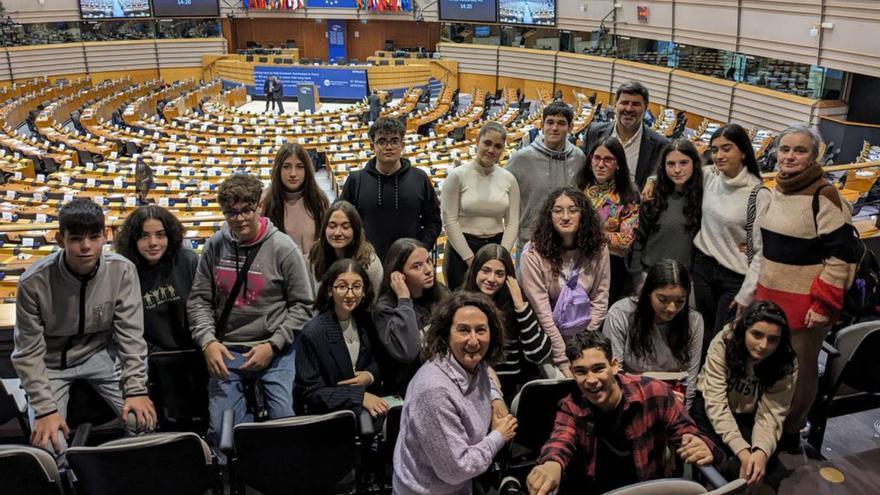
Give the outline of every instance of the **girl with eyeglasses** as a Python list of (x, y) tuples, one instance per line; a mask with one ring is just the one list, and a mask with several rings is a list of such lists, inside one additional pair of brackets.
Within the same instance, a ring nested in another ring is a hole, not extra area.
[(328, 200), (326, 195), (317, 184), (313, 167), (307, 152), (302, 146), (296, 143), (287, 143), (280, 147), (274, 159), (270, 185), (265, 191), (261, 201), (261, 213), (271, 219), (274, 225), (289, 235), (299, 246), (303, 254), (308, 257), (313, 245), (321, 236), (320, 223), (328, 206)]
[[(543, 371), (550, 377), (561, 375), (571, 378), (570, 363), (565, 354), (565, 337), (570, 338), (584, 330), (600, 330), (608, 307), (608, 291), (610, 283), (609, 257), (606, 238), (602, 233), (601, 223), (587, 198), (579, 189), (565, 187), (556, 190), (549, 195), (536, 219), (531, 241), (525, 245), (521, 260), (521, 276), (523, 289), (536, 313), (542, 328), (552, 342), (551, 366)], [(560, 301), (560, 295), (573, 293), (572, 297)], [(574, 312), (565, 311), (565, 306), (570, 306)], [(571, 305), (562, 303), (567, 300)]]
[(588, 157), (588, 166), (581, 171), (577, 178), (577, 184), (587, 197), (598, 215), (606, 238), (610, 255), (611, 273), (610, 303), (633, 293), (635, 288), (625, 260), (633, 243), (638, 225), (638, 194), (631, 180), (623, 146), (616, 137), (607, 137), (597, 142), (590, 151)]
[(306, 324), (299, 338), (300, 349), (297, 356), (295, 382), (296, 404), (301, 405), (306, 414), (320, 414), (349, 408), (359, 415), (363, 408), (374, 417), (387, 413), (389, 405), (376, 393), (379, 388), (378, 368), (371, 349), (370, 336), (373, 323), (367, 308), (373, 296), (373, 286), (363, 267), (352, 259), (342, 259), (333, 263), (323, 276), (315, 304), (318, 315)]
[(421, 364), (419, 357), (422, 347), (423, 335), (427, 330), (432, 308), (447, 297), (449, 292), (445, 286), (435, 280), (436, 271), (430, 253), (422, 243), (412, 238), (402, 238), (391, 244), (385, 260), (383, 280), (373, 312), (376, 354), (383, 380), (383, 390), (388, 395), (404, 396), (409, 382)]

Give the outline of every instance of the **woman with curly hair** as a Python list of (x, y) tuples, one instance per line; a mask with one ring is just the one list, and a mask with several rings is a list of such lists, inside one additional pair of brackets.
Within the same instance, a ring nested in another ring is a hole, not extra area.
[(634, 272), (642, 271), (647, 272), (662, 259), (676, 259), (690, 271), (693, 253), (693, 240), (700, 228), (703, 187), (703, 178), (699, 153), (688, 139), (678, 139), (667, 144), (662, 151), (657, 166), (656, 173), (655, 192), (652, 199), (642, 203), (639, 212), (639, 225), (633, 246), (631, 267)]
[[(565, 337), (571, 337), (585, 330), (597, 330), (601, 328), (608, 306), (610, 278), (610, 268), (608, 250), (599, 218), (584, 193), (575, 188), (565, 187), (556, 190), (549, 195), (536, 219), (531, 241), (525, 245), (521, 260), (521, 275), (524, 291), (531, 303), (545, 332), (552, 342), (552, 363), (564, 376), (571, 377), (570, 365), (565, 353)], [(579, 306), (575, 312), (578, 317), (572, 318), (573, 312), (565, 311), (566, 307), (573, 307), (569, 303)], [(563, 291), (567, 295), (564, 306), (556, 304)]]
[(328, 207), (328, 199), (316, 182), (314, 169), (305, 148), (296, 143), (286, 143), (280, 147), (275, 156), (271, 176), (271, 184), (265, 191), (261, 200), (262, 208), (262, 215), (268, 217), (276, 227), (288, 234), (299, 246), (304, 256), (308, 256), (315, 241), (321, 237), (319, 222), (324, 218), (324, 213)]
[(496, 408), (494, 402), (500, 400), (500, 394), (490, 378), (489, 367), (501, 358), (504, 346), (502, 316), (487, 295), (471, 292), (458, 292), (438, 305), (432, 313), (423, 353), (426, 362), (412, 379), (401, 415), (399, 434), (394, 453), (393, 493), (401, 495), (432, 493), (469, 494), (474, 492), (475, 479), (490, 469), (495, 457), (514, 436), (518, 422), (513, 416)]
[(758, 301), (746, 308), (742, 316), (713, 337), (705, 363), (697, 381), (697, 390), (691, 411), (693, 417), (699, 428), (710, 436), (740, 463), (739, 475), (753, 486), (759, 484), (767, 471), (768, 459), (773, 459), (796, 388), (797, 378), (797, 361), (791, 342), (791, 333), (785, 313), (777, 304), (767, 301)]
[[(320, 234), (318, 241), (313, 245), (311, 251), (308, 255), (308, 259), (317, 291), (317, 286), (324, 274), (335, 261), (342, 259), (353, 259), (366, 269), (369, 278), (372, 286), (377, 289), (381, 285), (383, 272), (382, 263), (371, 244), (366, 240), (362, 219), (354, 206), (349, 202), (342, 200), (337, 200), (326, 210), (319, 230)], [(367, 302), (372, 305), (372, 299)]]
[(183, 247), (183, 228), (178, 219), (164, 208), (154, 205), (146, 205), (138, 208), (129, 215), (115, 239), (115, 245), (117, 252), (133, 262), (137, 267), (143, 300), (144, 326), (144, 336), (150, 352), (191, 349), (195, 348), (188, 322), (186, 304), (199, 261), (198, 255), (191, 250)]
[(622, 297), (630, 295), (634, 292), (635, 287), (625, 260), (628, 256), (638, 227), (639, 216), (638, 193), (631, 180), (624, 148), (616, 137), (610, 136), (597, 142), (590, 151), (588, 157), (589, 166), (582, 169), (577, 178), (577, 184), (590, 201), (600, 220), (608, 243), (611, 271), (610, 302), (614, 302)]

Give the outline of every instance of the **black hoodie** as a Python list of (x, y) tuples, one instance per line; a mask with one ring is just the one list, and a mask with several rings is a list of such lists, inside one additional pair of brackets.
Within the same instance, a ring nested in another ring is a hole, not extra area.
[(384, 261), (388, 249), (395, 240), (405, 237), (414, 238), (425, 244), (431, 252), (442, 227), (442, 223), (438, 199), (433, 184), (425, 172), (418, 168), (411, 166), (409, 160), (401, 159), (401, 168), (392, 175), (381, 174), (376, 167), (375, 157), (369, 160), (362, 170), (351, 172), (344, 185), (340, 198), (350, 202), (355, 206), (362, 218), (367, 239), (372, 243), (380, 259)]

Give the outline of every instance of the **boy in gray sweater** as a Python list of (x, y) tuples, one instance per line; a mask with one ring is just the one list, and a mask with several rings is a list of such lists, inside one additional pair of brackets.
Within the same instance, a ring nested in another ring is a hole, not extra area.
[[(16, 300), (15, 346), (12, 362), (28, 396), (33, 445), (61, 452), (65, 447), (57, 432), (69, 435), (66, 417), (70, 386), (74, 379), (85, 379), (125, 419), (129, 413), (135, 413), (138, 429), (154, 429), (157, 414), (147, 394), (145, 363), (147, 348), (143, 335), (143, 313), (139, 282), (134, 264), (118, 254), (103, 253), (105, 223), (102, 209), (87, 199), (75, 199), (60, 209), (57, 242), (63, 248), (34, 263), (20, 278)], [(116, 364), (117, 357), (121, 363), (121, 371)]]
[(531, 235), (532, 225), (548, 195), (553, 191), (561, 187), (575, 185), (575, 178), (586, 163), (586, 158), (582, 150), (568, 141), (568, 136), (573, 129), (574, 113), (571, 107), (564, 102), (558, 101), (546, 106), (543, 111), (541, 134), (528, 146), (522, 148), (514, 153), (507, 162), (506, 168), (517, 180), (520, 191), (520, 218), (519, 231), (516, 247), (519, 252)]
[(270, 419), (293, 416), (293, 387), (295, 368), (293, 343), (296, 335), (312, 316), (311, 310), (314, 294), (302, 252), (291, 238), (256, 212), (263, 187), (257, 177), (236, 174), (221, 184), (217, 199), (227, 222), (205, 245), (186, 306), (194, 341), (204, 354), (210, 375), (209, 390), (210, 439), (218, 446), (223, 411), (233, 409), (235, 424), (252, 420), (246, 409), (241, 382), (246, 379), (258, 380), (262, 386)]

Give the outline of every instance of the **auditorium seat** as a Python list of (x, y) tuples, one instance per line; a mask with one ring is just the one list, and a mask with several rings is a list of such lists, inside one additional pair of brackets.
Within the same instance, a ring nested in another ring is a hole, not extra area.
[(190, 431), (202, 435), (206, 434), (208, 423), (208, 375), (202, 353), (196, 350), (190, 351), (165, 351), (151, 353), (148, 357), (148, 391), (157, 412), (158, 426), (157, 431), (164, 432)]
[(0, 482), (3, 486), (2, 493), (6, 495), (64, 495), (64, 484), (53, 456), (43, 449), (20, 445), (0, 445)]

